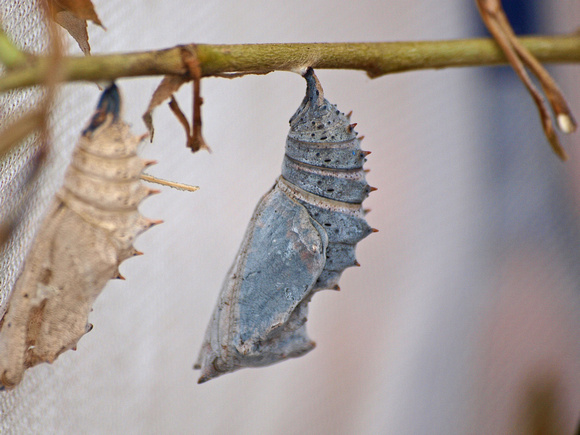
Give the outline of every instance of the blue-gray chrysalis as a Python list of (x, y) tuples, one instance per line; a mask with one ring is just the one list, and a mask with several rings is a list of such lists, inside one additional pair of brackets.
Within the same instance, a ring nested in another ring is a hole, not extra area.
[(325, 99), (319, 81), (310, 67), (304, 76), (307, 82), (306, 96), (291, 119), (282, 173), (271, 190), (261, 199), (253, 215), (236, 259), (226, 278), (208, 328), (195, 368), (201, 369), (200, 383), (241, 368), (265, 366), (308, 353), (315, 345), (307, 336), (305, 326), (308, 303), (315, 292), (324, 289), (338, 289), (338, 282), (344, 269), (358, 264), (355, 258), (355, 245), (373, 231), (364, 218), (362, 203), (372, 189), (366, 182), (363, 167), (368, 152), (360, 150), (360, 141), (348, 117)]

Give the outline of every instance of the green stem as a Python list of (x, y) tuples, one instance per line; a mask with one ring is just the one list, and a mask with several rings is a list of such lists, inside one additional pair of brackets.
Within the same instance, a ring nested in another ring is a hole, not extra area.
[[(506, 58), (495, 42), (490, 39), (467, 39), (463, 40), (407, 42), (357, 43), (208, 45), (192, 45), (197, 53), (204, 76), (217, 76), (230, 73), (246, 74), (296, 70), (308, 66), (316, 68), (364, 70), (372, 78), (391, 73), (415, 70), (454, 67), (497, 65), (507, 63)], [(150, 76), (185, 73), (181, 58), (180, 47), (162, 50), (121, 54), (99, 55), (84, 57), (64, 57), (62, 66), (65, 81), (84, 81), (111, 80), (125, 77)], [(580, 62), (580, 35), (547, 37), (524, 37), (519, 40), (541, 62), (573, 63)], [(37, 57), (24, 67), (10, 71), (0, 78), (0, 92), (41, 84), (47, 67), (47, 58)]]
[(16, 67), (25, 63), (26, 61), (26, 55), (16, 47), (4, 32), (0, 26), (0, 63), (9, 69)]

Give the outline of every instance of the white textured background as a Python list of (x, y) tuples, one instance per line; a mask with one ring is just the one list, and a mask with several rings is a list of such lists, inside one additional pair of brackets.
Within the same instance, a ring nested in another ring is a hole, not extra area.
[[(143, 203), (143, 214), (166, 222), (141, 236), (135, 245), (147, 255), (125, 262), (121, 270), (127, 281), (110, 283), (98, 299), (90, 319), (95, 329), (80, 341), (77, 352), (66, 352), (52, 365), (42, 365), (28, 371), (22, 384), (15, 391), (0, 393), (0, 429), (2, 433), (247, 434), (321, 434), (524, 433), (534, 409), (545, 410), (562, 432), (571, 434), (580, 411), (580, 271), (580, 140), (563, 138), (572, 158), (565, 166), (554, 157), (542, 136), (535, 107), (519, 82), (490, 68), (413, 72), (371, 80), (359, 71), (322, 71), (318, 73), (328, 99), (345, 112), (351, 111), (370, 151), (368, 181), (379, 188), (364, 204), (373, 209), (367, 220), (381, 231), (360, 242), (357, 252), (362, 267), (345, 271), (339, 292), (319, 292), (310, 305), (308, 330), (318, 346), (310, 355), (267, 368), (242, 370), (199, 386), (193, 365), (223, 278), (234, 257), (255, 203), (279, 175), (289, 118), (303, 98), (305, 83), (298, 75), (284, 72), (232, 80), (202, 80), (204, 134), (214, 153), (192, 154), (184, 148), (183, 130), (164, 105), (155, 111), (156, 141), (143, 147), (143, 155), (159, 161), (152, 174), (203, 187), (195, 194), (167, 190)], [(93, 54), (169, 47), (182, 43), (237, 43), (417, 40), (468, 37), (477, 34), (477, 15), (472, 1), (335, 1), (116, 1), (94, 0), (107, 31), (88, 25)], [(73, 145), (99, 98), (94, 83), (65, 86), (54, 112), (54, 142), (50, 163), (13, 241), (0, 263), (3, 305), (17, 274), (37, 221), (60, 182)], [(20, 44), (37, 51), (43, 47), (42, 26), (31, 1), (0, 0), (1, 22)], [(145, 132), (141, 116), (159, 79), (119, 80), (125, 99), (125, 115), (137, 134)], [(544, 32), (571, 32), (580, 18), (579, 1), (543, 1)], [(2, 214), (12, 207), (29, 153), (23, 151), (0, 165)], [(2, 97), (0, 111), (2, 125), (36, 101), (33, 92)], [(579, 117), (578, 66), (553, 67)], [(182, 108), (190, 108), (190, 86), (177, 95)]]

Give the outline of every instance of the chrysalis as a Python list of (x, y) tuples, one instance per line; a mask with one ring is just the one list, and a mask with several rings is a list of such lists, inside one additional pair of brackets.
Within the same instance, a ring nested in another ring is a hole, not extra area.
[(54, 198), (35, 238), (21, 274), (14, 287), (7, 311), (0, 324), (0, 385), (11, 389), (20, 382), (26, 369), (42, 362), (52, 363), (62, 352), (75, 347), (79, 339), (93, 327), (87, 322), (91, 306), (109, 279), (122, 278), (118, 269), (119, 264), (129, 257), (140, 254), (132, 245), (135, 237), (159, 221), (147, 220), (138, 213), (139, 202), (156, 191), (144, 187), (139, 178), (143, 168), (153, 163), (137, 157), (137, 148), (142, 138), (132, 135), (128, 126), (119, 118), (120, 96), (115, 84), (104, 91), (92, 120), (84, 131), (75, 149), (62, 186)]
[(252, 217), (237, 257), (226, 278), (204, 340), (195, 368), (202, 370), (199, 382), (204, 382), (220, 375), (246, 367), (266, 366), (309, 352), (314, 346), (305, 329), (308, 302), (316, 291), (338, 287), (338, 282), (344, 269), (358, 264), (355, 258), (355, 245), (373, 231), (366, 221), (361, 204), (372, 189), (367, 183), (362, 167), (368, 153), (360, 149), (360, 142), (349, 119), (324, 98), (322, 88), (312, 69), (306, 72), (307, 89), (305, 99), (291, 119), (282, 173), (271, 190), (260, 201)]

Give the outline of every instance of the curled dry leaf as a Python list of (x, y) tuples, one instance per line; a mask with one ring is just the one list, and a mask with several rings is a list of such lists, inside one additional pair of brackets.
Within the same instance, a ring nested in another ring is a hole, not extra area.
[[(184, 129), (186, 134), (186, 146), (192, 149), (192, 153), (204, 149), (210, 152), (210, 149), (203, 138), (201, 130), (202, 125), (201, 112), (201, 107), (203, 100), (200, 94), (201, 70), (194, 48), (190, 46), (184, 46), (181, 51), (183, 64), (187, 72), (184, 76), (165, 76), (155, 91), (148, 107), (142, 118), (150, 133), (151, 142), (153, 140), (154, 132), (152, 117), (152, 113), (155, 108), (165, 101), (169, 99), (169, 107)], [(173, 95), (181, 86), (188, 81), (193, 81), (193, 102), (192, 123), (190, 124), (185, 115), (179, 106)]]
[(476, 0), (477, 7), (486, 26), (506, 56), (509, 62), (531, 95), (538, 109), (545, 134), (554, 152), (563, 160), (567, 160), (567, 155), (561, 145), (554, 129), (549, 110), (541, 93), (535, 86), (528, 74), (526, 67), (536, 76), (555, 114), (558, 127), (565, 133), (573, 133), (576, 129), (576, 122), (562, 93), (554, 80), (536, 58), (520, 43), (511, 26), (504, 11), (500, 0)]
[(74, 38), (85, 55), (90, 55), (90, 46), (88, 41), (87, 22), (89, 20), (104, 28), (104, 27), (97, 14), (91, 0), (47, 0), (47, 4), (51, 18), (69, 32), (70, 35)]
[(26, 369), (42, 362), (52, 363), (63, 351), (75, 348), (78, 340), (93, 327), (87, 323), (92, 304), (109, 279), (122, 278), (118, 269), (120, 263), (130, 257), (139, 254), (132, 245), (137, 235), (159, 222), (146, 219), (139, 214), (138, 206), (143, 199), (156, 192), (144, 186), (139, 178), (143, 169), (152, 163), (137, 157), (137, 148), (142, 138), (132, 135), (129, 128), (119, 117), (120, 99), (117, 87), (113, 85), (103, 93), (96, 112), (77, 144), (62, 187), (54, 198), (34, 240), (22, 272), (16, 283), (6, 312), (0, 324), (0, 385), (10, 389), (20, 382)]
[(145, 124), (150, 134), (150, 140), (153, 141), (154, 133), (152, 114), (155, 108), (156, 108), (166, 100), (171, 98), (176, 91), (185, 83), (189, 80), (181, 76), (165, 76), (154, 92), (146, 111), (142, 117)]

